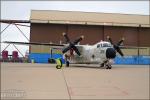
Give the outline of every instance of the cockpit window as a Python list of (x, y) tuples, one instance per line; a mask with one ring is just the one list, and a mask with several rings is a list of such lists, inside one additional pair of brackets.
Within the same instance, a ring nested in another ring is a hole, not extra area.
[(103, 43), (103, 46), (101, 47), (111, 47), (111, 45), (107, 43)]
[(107, 43), (99, 43), (101, 44), (97, 44), (97, 48), (104, 47), (111, 47), (111, 44)]
[(98, 44), (97, 47), (98, 49), (100, 46), (100, 44)]

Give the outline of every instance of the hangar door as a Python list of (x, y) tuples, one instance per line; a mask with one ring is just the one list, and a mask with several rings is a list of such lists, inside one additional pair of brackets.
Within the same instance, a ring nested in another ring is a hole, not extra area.
[(150, 28), (140, 28), (139, 31), (139, 42), (140, 44), (138, 45), (146, 47), (150, 47)]
[(94, 44), (98, 42), (103, 39), (103, 27), (101, 26), (93, 26), (83, 25), (85, 26), (81, 25), (70, 25), (69, 24), (68, 29), (67, 31), (71, 40), (74, 40), (78, 37), (82, 35), (84, 35), (84, 40), (82, 40), (80, 44)]
[(32, 23), (30, 39), (31, 42), (43, 42), (47, 43), (51, 42), (56, 43), (60, 43), (61, 40), (62, 42), (63, 38), (62, 33), (65, 32), (66, 32), (66, 25), (56, 24), (36, 24), (38, 23), (34, 24)]
[[(65, 25), (51, 24), (36, 24), (38, 23), (34, 24), (32, 23), (30, 38), (30, 42), (35, 42), (48, 43), (52, 42), (53, 43), (58, 43), (59, 45), (60, 41), (63, 41), (64, 37), (63, 39), (62, 33), (65, 32), (66, 32), (66, 27)], [(46, 57), (48, 54), (48, 57), (50, 52), (50, 48), (49, 46), (37, 45), (32, 45), (29, 47), (29, 51), (33, 53), (39, 53), (37, 54), (43, 53), (47, 54)], [(40, 56), (42, 57), (41, 54)], [(47, 59), (46, 60), (47, 62)]]
[(125, 38), (124, 45), (137, 46), (138, 44), (138, 37), (137, 39), (138, 35), (137, 28), (123, 27), (119, 27), (107, 26), (104, 28), (104, 32), (105, 40), (107, 36), (110, 36), (114, 42), (115, 43), (117, 43), (123, 36)]

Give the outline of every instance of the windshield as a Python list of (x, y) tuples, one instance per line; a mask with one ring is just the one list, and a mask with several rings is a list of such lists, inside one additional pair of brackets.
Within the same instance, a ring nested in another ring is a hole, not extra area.
[(103, 43), (102, 47), (110, 47), (112, 46), (108, 43)]
[(111, 44), (106, 42), (104, 43), (97, 44), (97, 48), (104, 47), (111, 47)]
[(101, 47), (99, 43), (97, 46), (97, 48)]

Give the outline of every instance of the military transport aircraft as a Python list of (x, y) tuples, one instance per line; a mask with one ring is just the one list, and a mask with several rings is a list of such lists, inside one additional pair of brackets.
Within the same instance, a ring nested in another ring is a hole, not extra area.
[[(66, 44), (59, 44), (49, 43), (45, 43), (29, 42), (31, 43), (23, 42), (17, 42), (5, 41), (2, 43), (9, 43), (25, 45), (46, 45), (51, 47), (51, 48), (55, 47), (56, 48), (61, 48), (63, 56), (64, 60), (65, 58), (66, 66), (69, 67), (69, 64), (73, 63), (74, 64), (99, 64), (101, 68), (102, 67), (105, 67), (106, 69), (110, 69), (112, 68), (113, 60), (116, 56), (117, 51), (123, 58), (124, 55), (121, 50), (120, 47), (120, 46), (124, 40), (125, 39), (122, 39), (116, 44), (113, 43), (111, 38), (108, 35), (107, 37), (108, 41), (101, 41), (93, 45), (81, 45), (77, 44), (82, 40), (83, 40), (84, 36), (81, 36), (75, 40), (76, 41), (71, 42), (67, 34), (65, 33), (63, 33), (63, 35), (65, 38), (65, 40)], [(63, 66), (61, 59), (55, 61), (57, 62), (56, 68), (58, 69), (62, 68), (62, 64)]]

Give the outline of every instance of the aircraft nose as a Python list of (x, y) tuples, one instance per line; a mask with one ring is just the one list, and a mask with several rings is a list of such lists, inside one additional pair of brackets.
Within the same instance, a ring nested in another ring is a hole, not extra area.
[(106, 56), (107, 58), (114, 59), (116, 56), (116, 52), (114, 48), (107, 48), (106, 52)]

